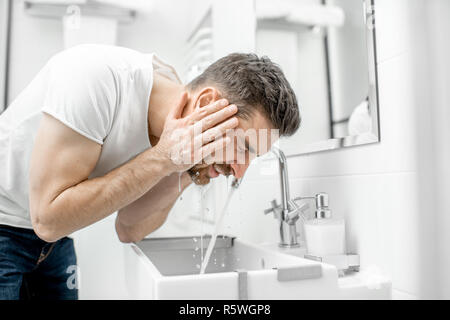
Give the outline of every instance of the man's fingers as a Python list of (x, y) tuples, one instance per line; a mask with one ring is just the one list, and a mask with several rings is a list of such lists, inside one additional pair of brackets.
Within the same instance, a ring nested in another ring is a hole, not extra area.
[(200, 146), (206, 144), (223, 136), (227, 131), (227, 130), (236, 128), (239, 123), (238, 119), (235, 117), (232, 118), (227, 120), (212, 128), (211, 128), (204, 132), (194, 137), (194, 141), (196, 146)]
[(192, 145), (193, 149), (197, 149), (213, 141), (223, 137), (227, 132), (228, 130), (233, 129), (237, 126), (239, 122), (237, 118), (233, 117), (234, 118), (229, 119), (222, 123), (202, 133), (198, 127), (196, 132), (194, 128), (194, 136)]
[[(183, 164), (186, 165), (194, 165), (206, 159), (214, 159), (219, 158), (223, 160), (223, 156), (221, 151), (225, 150), (232, 140), (229, 136), (221, 136), (220, 138), (216, 138), (213, 142), (208, 143), (202, 146), (201, 141), (199, 145), (193, 145), (190, 143), (186, 143), (186, 141), (181, 141), (174, 146), (171, 151), (170, 157), (173, 163), (179, 165)], [(196, 138), (202, 138), (202, 134)]]
[[(222, 110), (227, 107), (229, 106), (228, 100), (224, 99), (221, 99), (206, 106), (195, 110), (191, 115), (190, 117), (192, 122), (194, 123), (199, 121), (208, 116)], [(236, 110), (234, 113), (237, 112), (237, 107)]]
[(169, 114), (169, 118), (173, 119), (177, 119), (181, 118), (182, 113), (184, 109), (187, 104), (188, 100), (188, 93), (185, 91), (184, 91), (181, 96), (179, 100), (177, 105), (171, 110)]
[(201, 127), (203, 131), (205, 131), (213, 127), (229, 118), (234, 115), (237, 111), (237, 107), (234, 105), (230, 105), (230, 106), (212, 114), (211, 114), (200, 121), (198, 122)]
[(220, 139), (214, 141), (204, 146), (201, 150), (202, 160), (206, 158), (212, 154), (213, 152), (217, 154), (215, 155), (216, 157), (218, 152), (220, 155), (219, 151), (224, 149), (229, 145), (231, 141), (230, 137), (227, 136)]

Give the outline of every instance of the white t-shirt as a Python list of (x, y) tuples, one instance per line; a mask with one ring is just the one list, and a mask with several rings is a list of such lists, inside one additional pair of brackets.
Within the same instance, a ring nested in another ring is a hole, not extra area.
[(0, 117), (0, 224), (32, 229), (29, 212), (29, 176), (30, 158), (36, 135), (43, 112), (49, 114), (85, 137), (102, 145), (101, 154), (97, 164), (89, 178), (101, 176), (128, 161), (138, 154), (151, 147), (148, 135), (148, 104), (153, 82), (153, 72), (159, 72), (175, 81), (181, 82), (174, 69), (160, 60), (153, 54), (145, 54), (126, 48), (101, 45), (81, 45), (62, 52), (52, 57), (40, 72)]

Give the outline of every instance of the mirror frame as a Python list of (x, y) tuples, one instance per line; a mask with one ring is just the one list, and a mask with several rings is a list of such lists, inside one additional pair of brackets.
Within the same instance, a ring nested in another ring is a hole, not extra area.
[[(364, 134), (335, 138), (306, 144), (302, 146), (294, 147), (287, 147), (283, 141), (284, 137), (280, 139), (279, 144), (281, 148), (285, 153), (287, 157), (291, 157), (320, 152), (324, 152), (344, 148), (370, 144), (381, 142), (380, 131), (378, 82), (377, 65), (375, 11), (375, 0), (363, 0), (364, 21), (366, 26), (366, 43), (368, 54), (368, 70), (369, 84), (368, 101), (370, 110), (372, 117), (372, 131)], [(371, 23), (370, 27), (367, 22)]]

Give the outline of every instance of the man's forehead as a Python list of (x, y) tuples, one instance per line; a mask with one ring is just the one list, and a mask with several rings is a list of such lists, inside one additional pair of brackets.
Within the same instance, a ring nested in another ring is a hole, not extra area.
[(278, 138), (278, 134), (279, 130), (274, 128), (270, 120), (259, 110), (255, 110), (250, 116), (244, 117), (239, 117), (239, 124), (235, 130), (234, 135), (237, 136), (238, 143), (240, 143), (253, 154), (261, 155), (269, 151), (272, 145)]
[(258, 110), (254, 110), (248, 116), (248, 114), (240, 116), (238, 111), (237, 117), (239, 118), (239, 123), (238, 127), (244, 129), (254, 128), (255, 129), (261, 129), (265, 128), (268, 129), (272, 129), (273, 127), (272, 123), (271, 122), (262, 112)]

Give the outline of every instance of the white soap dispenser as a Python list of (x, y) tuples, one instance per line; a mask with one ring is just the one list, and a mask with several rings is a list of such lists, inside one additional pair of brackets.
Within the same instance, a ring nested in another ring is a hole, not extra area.
[(315, 196), (316, 206), (315, 218), (304, 223), (304, 228), (308, 254), (311, 255), (321, 257), (331, 255), (341, 255), (345, 254), (345, 223), (343, 219), (336, 219), (332, 218), (331, 210), (328, 207), (329, 200), (327, 193), (320, 193)]

